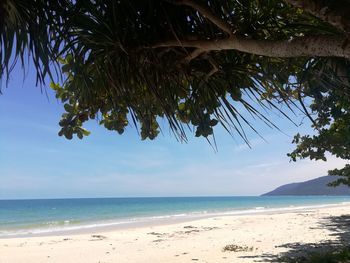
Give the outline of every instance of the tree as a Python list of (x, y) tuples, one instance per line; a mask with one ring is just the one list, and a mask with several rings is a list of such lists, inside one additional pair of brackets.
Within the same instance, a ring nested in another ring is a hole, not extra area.
[[(219, 123), (231, 134), (234, 130), (248, 143), (244, 126), (254, 127), (238, 109), (241, 104), (249, 113), (271, 126), (275, 125), (262, 113), (267, 109), (280, 109), (278, 104), (283, 104), (292, 109), (301, 108), (312, 121), (317, 133), (314, 137), (296, 135), (297, 149), (290, 155), (295, 161), (297, 157), (324, 159), (326, 151), (349, 160), (349, 71), (350, 47), (348, 39), (350, 31), (350, 4), (349, 0), (328, 1), (318, 0), (240, 0), (220, 1), (188, 0), (121, 0), (71, 1), (67, 0), (43, 1), (3, 0), (0, 9), (1, 75), (8, 75), (14, 62), (19, 58), (24, 66), (25, 52), (31, 53), (37, 72), (38, 83), (44, 83), (47, 76), (56, 81), (50, 84), (63, 103), (66, 111), (60, 122), (61, 129), (59, 133), (69, 139), (75, 134), (80, 138), (89, 133), (81, 126), (89, 119), (99, 118), (100, 124), (121, 134), (130, 122), (140, 129), (142, 139), (156, 137), (159, 132), (159, 118), (166, 118), (172, 131), (181, 140), (186, 140), (186, 127), (195, 129), (195, 135), (207, 137), (213, 134), (213, 127)], [(332, 172), (348, 176), (350, 168), (346, 166), (343, 170)], [(310, 106), (306, 105), (305, 99), (313, 101)], [(284, 110), (280, 112), (288, 117)]]
[[(328, 72), (330, 78), (334, 78), (334, 76), (338, 76), (338, 85), (331, 85), (332, 79), (321, 82), (316, 85), (312, 85), (303, 88), (304, 96), (312, 99), (310, 106), (311, 113), (316, 119), (312, 119), (313, 127), (316, 131), (316, 135), (303, 135), (297, 134), (294, 138), (293, 142), (297, 144), (296, 149), (289, 155), (295, 162), (297, 158), (307, 158), (327, 161), (325, 154), (328, 152), (335, 156), (346, 160), (350, 160), (350, 93), (348, 80), (350, 71), (349, 62), (343, 62), (344, 64), (339, 63), (337, 66), (333, 65), (326, 65), (324, 69), (320, 69)], [(339, 175), (342, 176), (330, 185), (336, 186), (342, 184), (350, 185), (350, 166), (348, 163), (343, 169), (336, 169), (329, 171), (329, 175)]]

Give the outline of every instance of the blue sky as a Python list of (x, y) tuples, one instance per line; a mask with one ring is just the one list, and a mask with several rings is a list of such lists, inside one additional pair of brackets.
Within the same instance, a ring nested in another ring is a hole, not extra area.
[[(311, 132), (308, 123), (297, 127), (274, 113), (269, 116), (286, 134), (271, 129), (257, 122), (256, 126), (267, 142), (265, 142), (252, 132), (247, 130), (253, 148), (249, 149), (237, 136), (231, 137), (221, 128), (216, 129), (218, 152), (214, 151), (204, 138), (196, 138), (190, 133), (188, 143), (178, 143), (165, 125), (161, 135), (154, 141), (141, 141), (135, 129), (130, 127), (122, 136), (98, 126), (95, 121), (90, 121), (86, 127), (93, 133), (82, 140), (75, 138), (70, 141), (56, 135), (59, 130), (58, 122), (63, 111), (62, 105), (57, 101), (49, 88), (42, 92), (35, 84), (33, 69), (29, 69), (25, 80), (21, 68), (17, 67), (12, 73), (7, 88), (3, 80), (0, 102), (0, 199), (35, 198), (149, 196), (258, 195), (285, 183), (305, 180), (325, 175), (327, 170), (334, 167), (341, 167), (343, 161), (332, 158), (327, 162), (300, 161), (296, 163), (290, 163), (286, 153), (293, 150), (292, 135), (299, 131), (303, 133)], [(302, 118), (296, 115), (295, 122), (302, 123)]]

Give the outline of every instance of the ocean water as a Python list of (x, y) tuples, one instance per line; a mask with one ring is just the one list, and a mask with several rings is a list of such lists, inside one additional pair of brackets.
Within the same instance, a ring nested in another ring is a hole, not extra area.
[(97, 198), (75, 199), (52, 199), (30, 200), (0, 200), (0, 237), (8, 237), (38, 234), (48, 234), (59, 231), (67, 231), (112, 226), (129, 226), (133, 224), (149, 223), (170, 220), (184, 220), (219, 215), (229, 215), (283, 211), (344, 204), (350, 202), (350, 196), (266, 196), (262, 197), (175, 197), (153, 198)]

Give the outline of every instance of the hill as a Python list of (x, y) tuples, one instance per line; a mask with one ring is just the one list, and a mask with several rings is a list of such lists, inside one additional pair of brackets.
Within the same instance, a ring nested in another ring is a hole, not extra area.
[(342, 185), (335, 187), (330, 187), (326, 184), (335, 180), (334, 176), (324, 176), (318, 178), (303, 182), (287, 184), (279, 187), (274, 190), (264, 194), (261, 196), (284, 195), (350, 195), (350, 187)]

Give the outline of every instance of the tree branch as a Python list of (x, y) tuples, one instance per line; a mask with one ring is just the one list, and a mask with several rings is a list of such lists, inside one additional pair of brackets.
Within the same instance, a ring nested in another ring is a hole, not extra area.
[(207, 82), (209, 78), (217, 72), (218, 72), (219, 69), (217, 64), (212, 58), (208, 56), (208, 61), (211, 65), (212, 66), (212, 70), (209, 72), (205, 78), (205, 79)]
[(333, 8), (320, 3), (320, 1), (314, 0), (285, 0), (283, 1), (295, 7), (300, 8), (309, 13), (341, 30), (347, 32), (349, 35), (350, 31), (350, 15), (349, 8), (345, 7), (346, 8)]
[(231, 35), (233, 34), (231, 26), (225, 21), (214, 14), (212, 12), (208, 7), (201, 5), (197, 3), (192, 0), (168, 0), (168, 2), (169, 2), (176, 5), (183, 5), (191, 7), (197, 11), (203, 16), (213, 23), (214, 24), (219, 28), (228, 34)]
[(204, 50), (198, 48), (196, 49), (192, 52), (187, 55), (184, 59), (185, 62), (187, 63), (191, 62), (191, 61), (205, 52)]
[(233, 35), (229, 38), (216, 40), (185, 40), (180, 42), (176, 40), (172, 40), (158, 43), (149, 47), (150, 48), (175, 47), (192, 48), (197, 48), (207, 52), (212, 51), (231, 50), (235, 50), (252, 54), (271, 57), (340, 57), (350, 59), (350, 45), (347, 43), (346, 38), (322, 35), (318, 36), (312, 36), (300, 37), (290, 40), (256, 40)]

